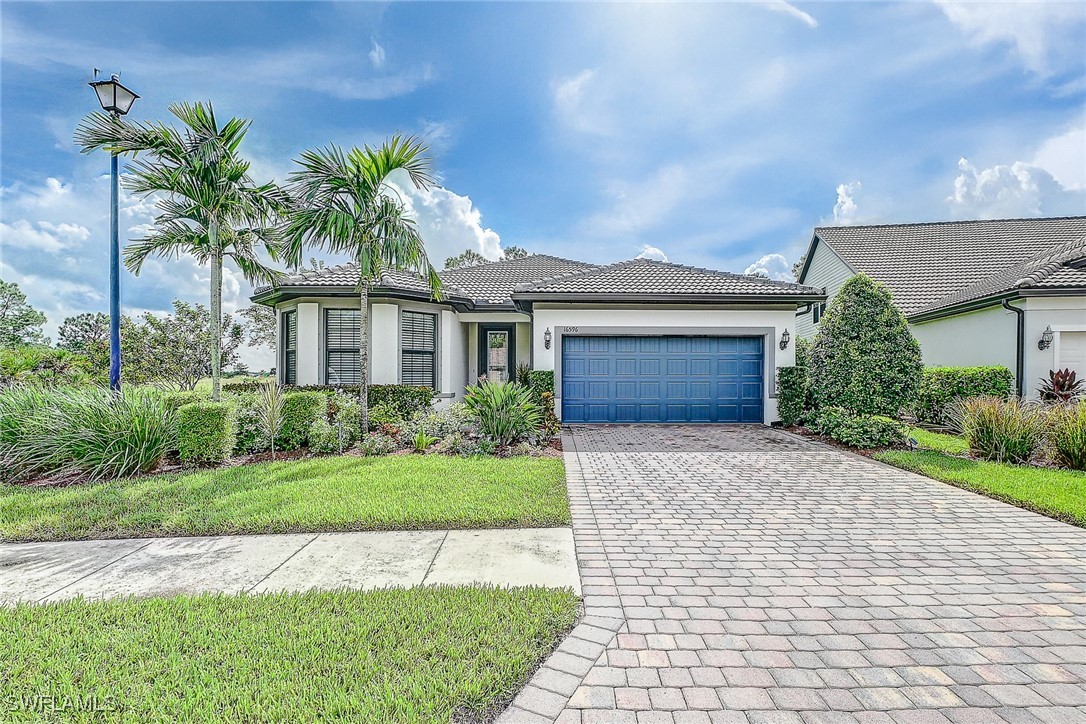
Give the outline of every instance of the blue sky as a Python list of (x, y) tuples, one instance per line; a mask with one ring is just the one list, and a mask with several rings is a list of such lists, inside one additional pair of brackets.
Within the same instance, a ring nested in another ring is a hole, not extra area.
[[(435, 261), (469, 247), (494, 257), (502, 244), (598, 262), (661, 254), (673, 261), (738, 271), (759, 268), (783, 277), (818, 225), (1086, 213), (1086, 6), (1081, 3), (928, 3), (576, 4), (12, 3), (0, 3), (0, 203), (0, 272), (50, 316), (49, 333), (70, 313), (106, 309), (108, 187), (105, 155), (80, 156), (70, 141), (74, 125), (96, 103), (87, 85), (93, 67), (116, 73), (140, 95), (132, 117), (164, 119), (170, 101), (210, 99), (219, 113), (253, 118), (245, 149), (261, 179), (283, 180), (299, 150), (316, 145), (375, 143), (397, 131), (424, 135), (431, 144), (441, 187), (408, 196)], [(124, 280), (124, 306), (130, 312), (165, 310), (173, 297), (206, 301), (207, 271), (188, 261), (168, 260)], [(153, 220), (152, 203), (125, 198), (122, 227), (133, 238)], [(227, 277), (227, 309), (246, 306), (249, 286), (232, 271)]]

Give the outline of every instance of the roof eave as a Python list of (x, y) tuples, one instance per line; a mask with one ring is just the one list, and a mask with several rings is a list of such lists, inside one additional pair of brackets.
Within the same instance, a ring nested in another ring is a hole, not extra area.
[[(333, 297), (337, 298), (356, 297), (360, 294), (355, 287), (343, 285), (325, 286), (299, 285), (284, 285), (257, 290), (250, 298), (252, 302), (269, 306), (274, 306), (279, 303), (303, 297)], [(369, 296), (419, 301), (449, 305), (460, 311), (470, 311), (476, 307), (475, 301), (466, 298), (452, 296), (436, 299), (428, 293), (391, 287), (374, 286), (369, 289)]]
[(909, 323), (920, 323), (939, 319), (982, 309), (999, 304), (1004, 299), (1010, 300), (1019, 298), (1034, 297), (1086, 296), (1086, 287), (1077, 286), (1073, 287), (1061, 286), (1063, 287), (1024, 287), (1005, 290), (966, 301), (927, 311), (916, 312), (905, 317)]
[(821, 293), (771, 294), (695, 294), (593, 293), (561, 293), (526, 292), (512, 294), (513, 302), (593, 302), (597, 303), (616, 302), (636, 303), (641, 302), (669, 303), (734, 304), (803, 304), (826, 300), (826, 295)]

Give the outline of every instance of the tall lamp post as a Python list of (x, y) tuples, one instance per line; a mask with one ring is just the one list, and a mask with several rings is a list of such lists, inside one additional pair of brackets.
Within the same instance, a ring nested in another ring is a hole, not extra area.
[[(119, 393), (121, 388), (120, 308), (119, 297), (119, 272), (118, 183), (118, 153), (111, 152), (111, 204), (110, 227), (111, 238), (110, 257), (110, 363), (109, 384), (112, 391)], [(120, 83), (118, 76), (114, 74), (107, 80), (97, 80), (88, 84), (94, 89), (103, 110), (118, 117), (128, 114), (135, 100), (140, 97)]]

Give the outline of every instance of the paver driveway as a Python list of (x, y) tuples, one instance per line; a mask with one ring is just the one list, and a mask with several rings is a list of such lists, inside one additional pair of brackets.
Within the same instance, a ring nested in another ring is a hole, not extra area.
[(758, 427), (588, 427), (572, 429), (566, 440), (566, 461), (587, 616), (502, 716), (502, 722), (824, 722), (1086, 722), (1086, 531), (793, 436)]

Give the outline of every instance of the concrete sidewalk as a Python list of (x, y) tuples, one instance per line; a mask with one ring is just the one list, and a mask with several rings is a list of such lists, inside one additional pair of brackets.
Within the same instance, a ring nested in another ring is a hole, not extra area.
[(537, 585), (581, 589), (571, 531), (567, 528), (372, 532), (104, 540), (14, 544), (0, 544), (0, 606), (20, 601), (43, 602), (82, 596), (93, 599), (127, 596), (164, 596), (210, 592), (230, 593), (342, 588), (359, 589), (439, 584)]

